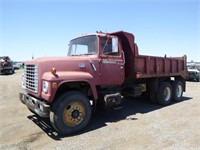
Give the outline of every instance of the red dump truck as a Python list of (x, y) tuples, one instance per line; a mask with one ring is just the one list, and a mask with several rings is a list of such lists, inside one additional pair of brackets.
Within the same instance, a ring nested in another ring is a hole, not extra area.
[(2, 74), (6, 74), (4, 73), (8, 74), (6, 73), (13, 74), (14, 72), (14, 68), (13, 64), (11, 60), (8, 56), (0, 56), (0, 76)]
[(24, 72), (22, 79), (22, 90), (19, 95), (21, 102), (25, 104), (33, 112), (42, 117), (49, 117), (54, 128), (61, 134), (65, 135), (77, 132), (83, 129), (88, 123), (91, 117), (92, 112), (97, 109), (118, 108), (122, 107), (123, 97), (128, 96), (139, 96), (145, 93), (149, 94), (150, 99), (153, 103), (157, 103), (163, 105), (168, 105), (172, 100), (177, 101), (181, 101), (183, 92), (186, 90), (186, 84), (185, 80), (187, 75), (186, 60), (186, 56), (180, 57), (160, 57), (139, 55), (137, 46), (133, 35), (127, 32), (119, 31), (120, 32), (106, 33), (98, 32), (94, 34), (84, 35), (70, 41), (69, 46), (68, 55), (63, 57), (40, 58), (26, 62)]

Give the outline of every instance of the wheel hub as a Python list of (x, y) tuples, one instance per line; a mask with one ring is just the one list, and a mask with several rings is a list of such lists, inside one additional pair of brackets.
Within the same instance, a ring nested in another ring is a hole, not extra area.
[(164, 96), (166, 102), (167, 101), (170, 99), (171, 93), (170, 89), (171, 88), (167, 87), (164, 92)]
[(71, 126), (75, 126), (79, 124), (84, 120), (85, 116), (85, 108), (83, 104), (81, 103), (83, 102), (70, 102), (72, 103), (68, 104), (67, 108), (66, 106), (63, 112), (63, 120), (66, 125)]
[(176, 93), (177, 97), (181, 97), (182, 91), (182, 87), (179, 85), (177, 88)]
[(77, 117), (81, 114), (80, 113), (78, 110), (74, 110), (71, 115), (73, 119), (74, 117), (74, 119), (79, 118)]

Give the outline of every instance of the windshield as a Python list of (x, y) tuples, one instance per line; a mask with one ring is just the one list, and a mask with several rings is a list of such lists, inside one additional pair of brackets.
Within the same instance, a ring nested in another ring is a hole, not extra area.
[(96, 54), (97, 50), (97, 36), (93, 35), (89, 35), (91, 36), (87, 36), (75, 39), (71, 41), (70, 42), (68, 52), (68, 56), (73, 56), (88, 55), (92, 55)]

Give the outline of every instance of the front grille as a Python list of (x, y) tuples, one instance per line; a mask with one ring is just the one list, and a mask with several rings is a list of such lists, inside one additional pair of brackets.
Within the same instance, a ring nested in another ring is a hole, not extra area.
[(38, 91), (38, 69), (37, 65), (27, 64), (29, 65), (25, 65), (24, 76), (24, 83), (25, 81), (24, 85), (26, 89), (31, 91), (35, 93), (39, 92)]

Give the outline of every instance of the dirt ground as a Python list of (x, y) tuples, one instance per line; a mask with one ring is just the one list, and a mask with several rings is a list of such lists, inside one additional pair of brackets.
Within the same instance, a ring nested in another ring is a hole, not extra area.
[(52, 127), (48, 119), (41, 119), (31, 113), (19, 100), (19, 93), (21, 86), (21, 78), (22, 70), (17, 70), (15, 74), (11, 75), (1, 75), (0, 78), (0, 149), (18, 150), (53, 149), (64, 150), (62, 149), (77, 150), (82, 150), (86, 149), (95, 150), (117, 150), (150, 149), (148, 150), (157, 149), (189, 149), (193, 150), (200, 149), (200, 82), (187, 82), (187, 92), (184, 93), (184, 101), (178, 103), (174, 103), (166, 107), (162, 107), (158, 105), (152, 104), (146, 99), (130, 99), (126, 101), (123, 109), (117, 110), (109, 110), (95, 113), (92, 117), (90, 123), (84, 131), (76, 135), (65, 137), (60, 136)]

